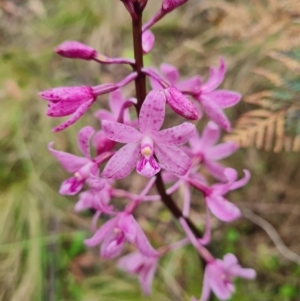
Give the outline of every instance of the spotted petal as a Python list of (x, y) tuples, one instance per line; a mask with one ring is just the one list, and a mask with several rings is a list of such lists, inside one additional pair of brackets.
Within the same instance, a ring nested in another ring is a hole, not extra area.
[(160, 141), (158, 142), (166, 143), (170, 145), (182, 145), (184, 144), (195, 134), (196, 130), (195, 125), (191, 123), (185, 122), (181, 124), (181, 125), (166, 129), (161, 131), (156, 134), (155, 135), (155, 140)]
[(206, 97), (201, 97), (200, 103), (201, 103), (204, 110), (210, 119), (217, 123), (220, 126), (227, 131), (229, 131), (231, 130), (231, 126), (229, 121), (228, 119), (220, 107), (212, 101), (209, 97), (210, 96), (204, 96)]
[(162, 91), (158, 90), (152, 90), (147, 96), (141, 108), (139, 116), (139, 125), (141, 133), (154, 133), (158, 131), (161, 127), (163, 123), (165, 117), (165, 113), (166, 99), (165, 95)]
[(216, 91), (210, 92), (209, 95), (210, 99), (215, 103), (221, 108), (228, 108), (233, 106), (239, 102), (241, 98), (241, 94), (233, 91), (225, 90), (218, 90)]
[(73, 124), (79, 119), (80, 119), (93, 103), (94, 101), (94, 99), (90, 99), (79, 106), (77, 109), (71, 116), (67, 121), (52, 129), (53, 132), (58, 132), (63, 130), (67, 128)]
[(108, 139), (118, 142), (123, 143), (128, 143), (135, 142), (141, 139), (142, 135), (139, 131), (132, 127), (124, 124), (110, 121), (106, 120), (103, 120), (101, 124), (102, 128), (106, 135)]
[(155, 152), (158, 159), (161, 167), (174, 174), (182, 176), (186, 174), (189, 169), (191, 165), (191, 161), (190, 159), (182, 150), (175, 146), (164, 144), (156, 144), (155, 147)]
[(140, 156), (139, 149), (139, 143), (135, 142), (134, 143), (130, 143), (122, 147), (119, 151), (115, 153), (113, 157), (109, 160), (102, 173), (103, 178), (108, 178), (119, 179), (123, 178), (130, 174), (133, 169), (135, 168), (136, 164), (137, 163)]
[(78, 146), (83, 155), (88, 158), (91, 158), (90, 149), (90, 145), (89, 143), (91, 138), (95, 131), (91, 126), (86, 126), (79, 131), (78, 136)]

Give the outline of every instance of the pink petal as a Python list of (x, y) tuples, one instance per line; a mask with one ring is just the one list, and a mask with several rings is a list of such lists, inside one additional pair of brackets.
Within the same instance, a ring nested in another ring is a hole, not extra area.
[(150, 30), (147, 30), (143, 32), (142, 37), (142, 43), (143, 53), (146, 54), (150, 52), (154, 45), (155, 40), (155, 36), (154, 35)]
[(224, 173), (225, 169), (225, 167), (218, 163), (213, 161), (206, 160), (205, 159), (204, 164), (206, 168), (214, 178), (223, 182), (226, 182), (227, 180), (227, 179)]
[(75, 205), (74, 210), (78, 212), (86, 209), (92, 208), (94, 196), (90, 191), (86, 191), (84, 192), (79, 194), (79, 199), (77, 203)]
[(219, 140), (220, 136), (220, 130), (218, 126), (212, 121), (209, 121), (203, 131), (202, 134), (201, 138), (203, 146), (204, 145), (211, 146), (213, 145)]
[(161, 127), (163, 123), (165, 115), (165, 111), (166, 99), (164, 94), (162, 91), (152, 90), (146, 97), (145, 101), (144, 101), (140, 111), (139, 118), (139, 125), (141, 133), (153, 133), (158, 131)]
[[(235, 182), (231, 185), (229, 189), (232, 190), (238, 189), (238, 188), (242, 187), (247, 184), (251, 177), (251, 175), (249, 171), (245, 169), (243, 170), (245, 175), (244, 178), (241, 179)], [(226, 172), (225, 170), (225, 174), (227, 175)]]
[(58, 132), (63, 130), (67, 128), (73, 124), (79, 119), (80, 119), (93, 103), (94, 101), (94, 99), (90, 99), (79, 106), (78, 108), (68, 120), (60, 125), (51, 130), (54, 132)]
[(47, 111), (47, 116), (54, 117), (62, 117), (70, 115), (76, 111), (80, 105), (82, 105), (86, 100), (82, 99), (84, 100), (74, 101), (60, 101), (56, 103), (49, 103)]
[(205, 93), (210, 92), (214, 90), (223, 82), (226, 71), (226, 68), (224, 60), (221, 57), (220, 59), (220, 64), (218, 68), (219, 69), (211, 68), (210, 69), (210, 75), (208, 80), (202, 87), (202, 92)]
[(91, 158), (90, 150), (90, 146), (89, 143), (91, 138), (95, 131), (91, 126), (86, 126), (79, 131), (78, 136), (78, 146), (83, 155), (88, 158)]
[(153, 280), (157, 267), (157, 262), (153, 264), (146, 270), (141, 272), (139, 277), (139, 281), (142, 288), (144, 294), (149, 296), (150, 294), (151, 296), (152, 288), (152, 284)]
[(200, 91), (201, 87), (201, 83), (202, 83), (201, 79), (199, 76), (196, 76), (192, 77), (182, 81), (181, 82), (176, 84), (176, 86), (179, 90), (184, 91)]
[(143, 137), (141, 133), (139, 131), (132, 127), (124, 124), (110, 121), (104, 119), (101, 123), (103, 131), (104, 131), (107, 136), (108, 139), (118, 142), (122, 143), (126, 143), (135, 142), (139, 140)]
[(79, 180), (75, 177), (71, 177), (63, 182), (60, 188), (59, 193), (62, 195), (74, 195), (78, 193), (82, 188), (85, 182), (84, 180)]
[(236, 170), (232, 168), (225, 168), (224, 172), (224, 176), (225, 175), (227, 179), (227, 183), (226, 183), (228, 187), (232, 187), (232, 186), (235, 182), (238, 177), (238, 174)]
[(231, 293), (226, 284), (224, 279), (222, 278), (223, 270), (216, 266), (215, 262), (212, 263), (207, 265), (206, 271), (209, 284), (209, 285), (211, 289), (217, 297), (221, 300), (227, 300), (231, 297)]
[(215, 122), (220, 126), (227, 131), (229, 131), (231, 130), (231, 126), (229, 121), (228, 119), (222, 110), (218, 105), (211, 101), (212, 100), (208, 97), (201, 97), (200, 103), (201, 103), (203, 108), (205, 112), (211, 120)]
[(238, 264), (238, 261), (235, 255), (231, 253), (229, 253), (223, 256), (223, 258), (224, 268), (227, 269), (232, 268), (230, 267), (236, 264)]
[(120, 218), (118, 223), (118, 227), (123, 231), (126, 238), (129, 242), (134, 243), (136, 238), (137, 232), (137, 224), (135, 220), (131, 214), (123, 213), (124, 214), (120, 214)]
[(101, 121), (103, 120), (116, 121), (116, 118), (110, 111), (102, 109), (94, 113), (94, 116)]
[(191, 166), (192, 163), (190, 159), (182, 150), (175, 146), (163, 144), (156, 144), (155, 147), (155, 152), (158, 159), (161, 167), (174, 174), (182, 176), (185, 175)]
[(112, 112), (116, 120), (120, 112), (120, 110), (122, 106), (125, 101), (125, 99), (122, 93), (121, 89), (118, 89), (110, 93), (109, 98), (109, 106)]
[(158, 256), (158, 252), (152, 247), (148, 239), (141, 228), (140, 227), (138, 223), (137, 223), (135, 219), (134, 221), (136, 224), (136, 238), (135, 242), (136, 246), (142, 254), (148, 257), (156, 257)]
[(203, 150), (201, 139), (199, 134), (197, 130), (197, 128), (194, 134), (190, 139), (189, 142), (190, 147), (191, 145), (191, 150), (193, 150), (195, 152), (200, 150), (204, 151)]
[(161, 63), (160, 69), (166, 79), (171, 85), (175, 86), (179, 79), (179, 72), (177, 68), (172, 65), (171, 65), (164, 63), (162, 65)]
[(150, 178), (152, 177), (159, 172), (161, 168), (153, 156), (152, 156), (148, 159), (143, 156), (142, 155), (137, 163), (136, 169), (138, 173), (146, 177)]
[[(201, 296), (199, 301), (208, 301), (210, 296), (210, 280), (208, 276), (207, 269), (207, 267), (204, 273), (203, 284)], [(195, 301), (197, 301), (196, 299)]]
[(241, 266), (237, 265), (234, 266), (230, 268), (229, 272), (232, 277), (241, 277), (247, 279), (252, 279), (256, 278), (256, 271), (254, 269), (246, 268), (242, 268)]
[(222, 221), (226, 222), (230, 222), (240, 217), (241, 213), (238, 207), (221, 196), (208, 196), (207, 198), (206, 196), (206, 201), (207, 205), (212, 213), (219, 219)]
[(90, 176), (87, 180), (87, 182), (91, 188), (95, 191), (99, 192), (101, 190), (105, 187), (105, 182), (104, 180), (92, 175), (90, 175)]
[(195, 133), (196, 132), (196, 128), (194, 124), (185, 122), (181, 124), (181, 125), (170, 128), (169, 129), (163, 130), (155, 134), (154, 139), (159, 142), (164, 143), (171, 145), (182, 145), (186, 143)]
[(241, 94), (233, 91), (225, 90), (218, 90), (209, 93), (209, 98), (221, 108), (228, 108), (233, 106), (238, 103), (241, 99)]
[(111, 219), (102, 225), (100, 229), (96, 231), (96, 232), (91, 238), (87, 239), (84, 241), (85, 245), (90, 246), (88, 247), (93, 247), (101, 243), (104, 238), (111, 233), (112, 233), (117, 224), (118, 220), (118, 216)]
[(125, 237), (122, 232), (118, 234), (112, 234), (109, 236), (105, 237), (102, 244), (100, 248), (100, 253), (101, 257), (108, 259), (111, 259), (116, 257), (120, 255), (123, 249), (125, 242)]
[(133, 274), (137, 273), (138, 268), (142, 265), (144, 261), (144, 257), (138, 252), (134, 252), (120, 258), (118, 261), (117, 266), (121, 269), (128, 273)]
[(74, 173), (79, 170), (79, 169), (85, 165), (91, 161), (87, 158), (76, 156), (72, 154), (60, 151), (54, 150), (52, 146), (53, 146), (54, 142), (50, 142), (48, 145), (48, 149), (51, 153), (59, 162), (62, 166), (67, 172)]
[(113, 149), (116, 144), (117, 143), (107, 138), (105, 133), (102, 130), (97, 132), (96, 133), (93, 137), (92, 142), (93, 145), (96, 150), (97, 155), (99, 155), (105, 152), (110, 151)]
[(153, 91), (154, 90), (160, 90), (162, 89), (162, 85), (156, 80), (151, 77), (148, 77), (150, 84), (150, 85)]
[(131, 172), (135, 167), (140, 157), (139, 148), (139, 143), (129, 143), (121, 148), (108, 162), (105, 167), (101, 175), (105, 178), (109, 178), (118, 179), (123, 178), (130, 174)]
[(207, 155), (207, 157), (211, 160), (218, 160), (231, 156), (238, 148), (238, 147), (237, 143), (233, 142), (227, 142), (215, 146), (211, 148), (210, 149)]

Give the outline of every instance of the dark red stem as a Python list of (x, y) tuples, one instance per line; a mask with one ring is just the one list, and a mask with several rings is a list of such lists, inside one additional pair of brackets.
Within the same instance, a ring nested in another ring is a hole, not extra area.
[[(133, 35), (134, 55), (136, 63), (133, 70), (137, 72), (137, 76), (135, 80), (135, 84), (137, 101), (136, 109), (138, 113), (146, 96), (146, 75), (142, 72), (143, 66), (143, 60), (142, 37), (142, 11), (140, 8), (138, 3), (136, 2), (135, 11), (137, 18), (132, 20), (133, 31)], [(157, 173), (157, 178), (155, 183), (158, 191), (164, 204), (168, 208), (175, 218), (185, 218), (191, 230), (192, 230), (196, 237), (202, 237), (202, 234), (191, 221), (187, 218), (183, 217), (182, 213), (170, 195), (167, 194), (164, 185), (161, 175), (161, 173)]]

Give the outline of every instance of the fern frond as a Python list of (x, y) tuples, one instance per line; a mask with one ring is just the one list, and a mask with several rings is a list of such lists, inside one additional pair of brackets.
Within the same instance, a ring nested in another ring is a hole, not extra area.
[(279, 52), (273, 51), (272, 51), (267, 55), (270, 57), (274, 59), (275, 59), (283, 64), (290, 70), (295, 73), (300, 73), (300, 62), (294, 59)]
[(256, 74), (264, 77), (270, 81), (273, 85), (278, 86), (278, 87), (283, 85), (283, 81), (280, 75), (279, 74), (274, 72), (267, 69), (261, 68), (256, 68), (251, 71)]
[(292, 148), (292, 145), (287, 136), (285, 136), (285, 129), (284, 131), (286, 110), (282, 110), (277, 112), (272, 112), (267, 110), (259, 109), (257, 110), (250, 111), (242, 115), (237, 122), (236, 126), (231, 133), (225, 136), (225, 141), (234, 141), (242, 147), (249, 147), (254, 146), (259, 149), (263, 149), (267, 151), (273, 150), (275, 152), (279, 152), (283, 149), (289, 152)]

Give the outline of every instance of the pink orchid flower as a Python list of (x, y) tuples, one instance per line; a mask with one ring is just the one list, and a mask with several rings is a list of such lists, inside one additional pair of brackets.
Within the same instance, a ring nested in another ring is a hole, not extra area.
[(226, 181), (227, 179), (224, 173), (225, 167), (214, 161), (223, 159), (231, 155), (238, 149), (238, 145), (234, 142), (228, 142), (215, 145), (219, 139), (220, 135), (220, 129), (214, 122), (210, 121), (204, 129), (201, 136), (196, 132), (195, 134), (189, 141), (191, 148), (185, 148), (186, 152), (193, 158), (197, 158), (199, 162), (203, 164), (213, 177), (221, 181)]
[[(119, 123), (102, 120), (102, 127), (108, 138), (116, 142), (127, 143), (109, 160), (102, 173), (102, 177), (118, 179), (126, 177), (136, 167), (138, 173), (147, 177), (152, 177), (163, 168), (172, 173), (180, 175), (184, 175), (188, 170), (191, 165), (191, 160), (182, 150), (176, 147), (187, 142), (190, 137), (195, 133), (195, 126), (190, 123), (184, 123), (178, 126), (164, 130), (159, 131), (164, 121), (166, 100), (165, 95), (162, 91), (151, 91), (147, 96), (141, 108), (139, 116), (139, 131), (132, 127)], [(158, 158), (157, 163), (155, 156)]]
[(230, 122), (222, 110), (225, 108), (231, 107), (239, 102), (241, 98), (241, 94), (233, 91), (227, 90), (215, 90), (223, 81), (226, 73), (226, 68), (224, 60), (220, 57), (220, 64), (218, 69), (214, 68), (210, 68), (210, 75), (208, 81), (201, 86), (200, 90), (195, 91), (195, 98), (199, 101), (209, 118), (214, 121), (220, 126), (227, 131), (230, 131), (231, 127)]
[(66, 152), (58, 151), (53, 149), (53, 142), (49, 142), (48, 149), (52, 154), (60, 163), (64, 169), (68, 172), (73, 173), (73, 177), (68, 179), (63, 182), (60, 188), (60, 194), (65, 195), (74, 195), (78, 193), (82, 188), (85, 182), (88, 181), (90, 185), (100, 191), (105, 185), (104, 181), (96, 177), (98, 172), (98, 167), (102, 160), (99, 156), (100, 161), (91, 158), (89, 143), (91, 137), (95, 132), (93, 128), (88, 125), (79, 131), (78, 136), (78, 146), (84, 157), (80, 157)]
[(155, 273), (157, 268), (158, 262), (158, 257), (149, 257), (145, 256), (139, 252), (136, 252), (126, 255), (119, 259), (118, 263), (118, 267), (126, 272), (130, 274), (137, 275), (143, 292), (146, 295), (150, 295), (152, 290), (152, 284)]
[(127, 240), (131, 243), (135, 244), (141, 253), (146, 256), (154, 257), (158, 255), (157, 251), (153, 249), (143, 231), (132, 215), (131, 213), (123, 212), (108, 221), (96, 232), (92, 238), (85, 240), (85, 245), (92, 247), (101, 244), (100, 253), (103, 258), (113, 258), (119, 255), (122, 251), (125, 241)]
[[(241, 277), (247, 279), (253, 279), (257, 276), (255, 270), (248, 268), (242, 268), (238, 263), (238, 261), (235, 255), (229, 253), (224, 256), (223, 260), (217, 259), (213, 260), (212, 262), (208, 263), (205, 269), (203, 287), (201, 298), (200, 297), (199, 301), (205, 301), (209, 300), (210, 295), (211, 291), (221, 300), (226, 300), (230, 299), (235, 290), (232, 280), (235, 277)], [(198, 301), (194, 296), (191, 301)]]
[(227, 179), (227, 183), (219, 183), (215, 184), (210, 187), (206, 186), (200, 179), (193, 178), (189, 178), (189, 183), (197, 189), (203, 192), (205, 199), (207, 205), (209, 209), (216, 217), (222, 221), (227, 222), (233, 221), (241, 216), (241, 213), (238, 207), (223, 197), (228, 192), (239, 188), (247, 184), (250, 178), (250, 172), (244, 169), (245, 177), (237, 181), (238, 175), (235, 169), (229, 168), (225, 168), (224, 173)]

